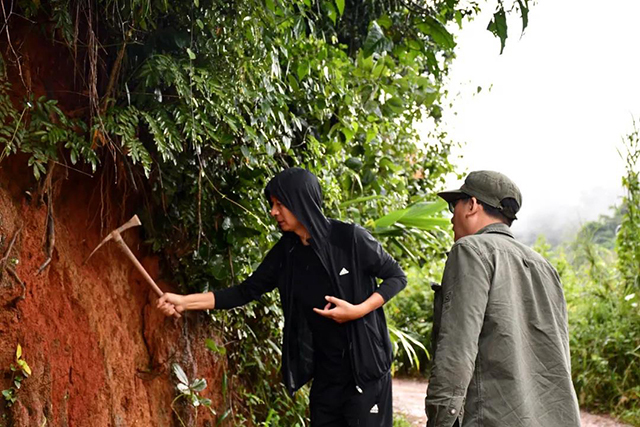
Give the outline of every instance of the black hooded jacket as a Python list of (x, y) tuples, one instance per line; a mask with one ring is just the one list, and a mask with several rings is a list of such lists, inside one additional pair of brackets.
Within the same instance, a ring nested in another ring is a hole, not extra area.
[[(276, 175), (266, 187), (265, 194), (270, 203), (273, 195), (293, 213), (311, 234), (310, 242), (328, 273), (335, 296), (354, 304), (361, 303), (370, 297), (373, 292), (378, 292), (386, 302), (406, 286), (406, 276), (398, 264), (366, 230), (360, 226), (326, 218), (322, 211), (322, 192), (316, 177), (305, 169), (291, 167)], [(291, 394), (313, 378), (313, 343), (310, 329), (306, 319), (293, 297), (293, 267), (291, 261), (291, 252), (299, 236), (286, 231), (252, 275), (239, 285), (215, 292), (215, 309), (228, 309), (245, 304), (278, 287), (285, 319), (282, 364), (283, 381)], [(348, 343), (355, 383), (360, 387), (366, 387), (369, 382), (379, 379), (390, 370), (392, 359), (392, 350), (383, 309), (380, 307), (361, 318), (347, 323)], [(376, 278), (383, 281), (378, 285)]]

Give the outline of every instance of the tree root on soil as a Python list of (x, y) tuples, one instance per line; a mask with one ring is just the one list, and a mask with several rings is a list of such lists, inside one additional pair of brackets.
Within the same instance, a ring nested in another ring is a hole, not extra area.
[[(55, 164), (50, 161), (45, 186), (45, 190), (47, 198), (47, 212), (46, 231), (47, 231), (45, 243), (47, 258), (39, 268), (37, 272), (38, 275), (42, 273), (50, 263), (52, 259), (53, 251), (55, 244), (55, 225), (53, 215), (53, 208), (52, 175)], [(44, 199), (44, 192), (43, 197)]]
[(0, 259), (0, 275), (6, 271), (22, 288), (22, 294), (19, 299), (24, 299), (26, 294), (26, 286), (17, 273), (11, 266), (7, 265), (7, 261), (9, 260), (9, 256), (11, 252), (19, 234), (21, 233), (22, 227), (20, 227), (14, 234), (6, 250), (2, 259)]

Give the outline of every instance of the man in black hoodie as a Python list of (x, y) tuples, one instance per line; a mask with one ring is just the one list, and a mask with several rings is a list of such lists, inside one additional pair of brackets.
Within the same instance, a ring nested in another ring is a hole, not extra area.
[(158, 308), (168, 316), (188, 310), (209, 309), (230, 309), (260, 298), (262, 294), (278, 288), (285, 318), (282, 358), (283, 383), (292, 394), (313, 378), (310, 399), (311, 426), (329, 426), (392, 427), (392, 404), (390, 369), (392, 361), (392, 350), (382, 305), (406, 286), (406, 276), (398, 264), (364, 228), (325, 217), (322, 211), (322, 193), (317, 177), (303, 168), (289, 168), (276, 175), (267, 185), (264, 193), (272, 206), (270, 213), (277, 221), (283, 235), (251, 276), (237, 286), (203, 294), (179, 295), (166, 293), (158, 301)]

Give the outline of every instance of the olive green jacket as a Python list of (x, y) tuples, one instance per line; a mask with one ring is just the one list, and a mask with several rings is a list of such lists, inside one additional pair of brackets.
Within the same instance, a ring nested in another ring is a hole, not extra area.
[(457, 419), (462, 427), (580, 427), (579, 409), (571, 377), (566, 303), (558, 274), (548, 261), (531, 249), (515, 240), (508, 226), (501, 224), (491, 224), (474, 235), (461, 238), (453, 245), (446, 264), (441, 288), (436, 290), (434, 318), (434, 361), (425, 402), (429, 427), (452, 427)]

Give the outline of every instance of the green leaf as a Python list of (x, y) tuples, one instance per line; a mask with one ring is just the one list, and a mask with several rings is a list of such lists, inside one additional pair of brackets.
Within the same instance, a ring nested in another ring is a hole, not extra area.
[(190, 59), (191, 60), (195, 60), (196, 58), (196, 56), (194, 52), (189, 48), (186, 48), (187, 52)]
[(226, 348), (223, 346), (218, 345), (214, 340), (208, 338), (208, 339), (205, 340), (205, 344), (208, 349), (215, 354), (224, 355), (222, 356), (226, 355)]
[(406, 213), (407, 209), (397, 210), (393, 211), (386, 215), (374, 221), (375, 228), (383, 228), (391, 226), (400, 220)]
[(354, 131), (348, 127), (344, 126), (342, 128), (341, 126), (341, 131), (345, 137), (345, 142), (348, 143), (350, 142), (354, 135)]
[(407, 226), (425, 230), (430, 230), (436, 227), (449, 226), (450, 220), (446, 218), (431, 217), (434, 214), (443, 211), (448, 204), (442, 200), (437, 202), (423, 202), (417, 203), (408, 208), (394, 211), (380, 218), (374, 222), (376, 228), (380, 228), (389, 227), (398, 223)]
[(446, 49), (453, 49), (456, 44), (453, 35), (449, 33), (442, 23), (432, 17), (426, 16), (420, 24), (419, 22), (416, 26), (420, 31), (427, 35), (429, 35), (434, 42)]
[(16, 360), (21, 358), (22, 354), (22, 348), (20, 344), (17, 345), (16, 354)]
[(376, 125), (372, 125), (367, 131), (366, 138), (366, 142), (367, 144), (371, 142), (378, 134), (378, 130)]
[(265, 2), (267, 9), (271, 11), (271, 12), (275, 12), (275, 5), (274, 0), (266, 0)]
[(505, 46), (507, 37), (508, 37), (507, 30), (506, 14), (502, 6), (498, 11), (494, 13), (494, 16), (487, 28), (495, 36), (499, 37), (501, 43), (501, 47), (500, 54), (502, 54)]
[(339, 15), (342, 16), (344, 12), (345, 4), (345, 0), (335, 0), (336, 5), (338, 10)]
[(381, 16), (376, 20), (377, 22), (382, 28), (387, 29), (391, 28), (393, 26), (393, 22), (391, 18), (387, 15), (386, 14)]
[(17, 361), (18, 365), (23, 372), (24, 372), (26, 376), (30, 376), (32, 372), (27, 362), (21, 359)]
[(180, 382), (181, 383), (188, 386), (189, 381), (188, 380), (187, 376), (183, 369), (182, 370), (181, 366), (176, 363), (173, 363), (172, 366), (174, 373)]
[(404, 218), (402, 219), (415, 218), (421, 218), (442, 212), (443, 210), (447, 209), (447, 203), (443, 200), (439, 200), (435, 202), (420, 202), (415, 204), (408, 208)]
[(402, 113), (404, 110), (404, 104), (402, 99), (398, 97), (391, 97), (386, 101), (385, 106), (395, 113), (398, 114)]
[(327, 11), (327, 16), (330, 18), (334, 25), (336, 24), (338, 16), (337, 12), (334, 6), (331, 2), (328, 1), (324, 3), (324, 5)]
[(309, 63), (306, 61), (302, 61), (298, 66), (296, 70), (298, 78), (301, 82), (309, 73), (310, 69)]
[(519, 7), (521, 13), (523, 26), (522, 28), (522, 32), (523, 34), (528, 25), (528, 18), (529, 8), (528, 1), (530, 0), (517, 0)]
[(388, 168), (389, 169), (394, 172), (398, 172), (402, 170), (402, 166), (396, 164), (390, 159), (386, 157), (385, 157), (380, 160), (380, 167)]
[(363, 163), (361, 159), (355, 157), (351, 157), (345, 161), (345, 165), (351, 169), (356, 171), (361, 169), (363, 165)]
[(380, 26), (376, 21), (372, 21), (369, 28), (369, 31), (363, 45), (363, 49), (365, 57), (369, 57), (374, 53), (380, 53), (391, 50), (393, 46), (392, 42), (385, 37), (384, 32)]
[(446, 218), (402, 218), (400, 222), (401, 223), (406, 226), (416, 228), (427, 231), (433, 229), (437, 227), (441, 227), (445, 228), (451, 225), (450, 220)]
[(207, 383), (205, 379), (198, 379), (194, 380), (190, 387), (190, 389), (196, 392), (200, 392), (204, 390), (207, 386)]

